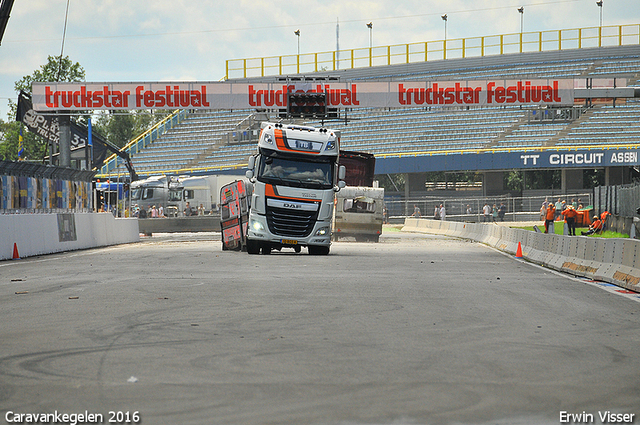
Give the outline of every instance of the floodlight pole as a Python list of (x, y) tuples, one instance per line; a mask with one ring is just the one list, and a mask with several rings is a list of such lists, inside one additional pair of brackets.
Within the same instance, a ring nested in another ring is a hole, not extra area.
[(598, 0), (600, 1), (596, 1), (596, 5), (599, 7), (600, 11), (599, 13), (600, 17), (599, 22), (599, 26), (602, 27), (603, 23), (603, 0)]
[(521, 7), (517, 9), (521, 16), (521, 20), (520, 31), (521, 35), (523, 32), (523, 24), (524, 10), (524, 6)]

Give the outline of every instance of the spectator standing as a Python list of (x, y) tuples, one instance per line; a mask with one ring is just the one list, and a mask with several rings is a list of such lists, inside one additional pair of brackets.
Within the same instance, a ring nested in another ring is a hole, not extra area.
[(491, 220), (491, 208), (488, 203), (485, 203), (484, 207), (483, 208), (484, 222), (490, 222)]
[(204, 216), (205, 214), (205, 209), (203, 205), (204, 204), (200, 204), (200, 205), (197, 210), (198, 210), (198, 216)]
[(555, 233), (554, 227), (554, 222), (556, 209), (554, 204), (550, 202), (547, 208), (545, 223), (545, 233), (549, 233), (550, 228), (551, 226), (551, 233)]
[(498, 215), (500, 219), (500, 221), (504, 222), (504, 218), (506, 213), (506, 206), (502, 202), (500, 206), (498, 209)]
[(446, 210), (444, 205), (442, 204), (440, 204), (440, 209), (439, 213), (440, 215), (440, 219), (443, 221), (445, 221), (446, 217)]
[(577, 214), (577, 212), (573, 206), (569, 205), (563, 212), (562, 210), (562, 215), (563, 215), (567, 224), (570, 237), (571, 236), (576, 236), (575, 231), (575, 222)]
[(185, 208), (183, 212), (184, 214), (184, 216), (191, 216), (192, 214), (192, 210), (189, 202), (187, 202)]
[(466, 214), (473, 214), (473, 212), (471, 207), (468, 203), (466, 209)]
[(497, 204), (493, 204), (492, 211), (492, 220), (493, 222), (497, 222), (498, 214), (498, 209), (496, 205)]
[(558, 219), (561, 213), (563, 208), (563, 204), (561, 198), (558, 198), (558, 200), (555, 204), (555, 219)]
[(159, 205), (158, 210), (158, 216), (159, 218), (163, 218), (165, 217), (164, 212), (163, 206), (161, 205)]

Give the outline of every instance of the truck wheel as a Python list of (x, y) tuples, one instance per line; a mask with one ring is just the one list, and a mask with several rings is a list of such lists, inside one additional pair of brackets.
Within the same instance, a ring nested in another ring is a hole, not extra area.
[(330, 250), (330, 248), (325, 246), (308, 246), (308, 250), (310, 255), (328, 255)]
[(258, 242), (253, 240), (247, 240), (246, 247), (248, 255), (249, 254), (259, 254), (260, 250), (260, 246)]

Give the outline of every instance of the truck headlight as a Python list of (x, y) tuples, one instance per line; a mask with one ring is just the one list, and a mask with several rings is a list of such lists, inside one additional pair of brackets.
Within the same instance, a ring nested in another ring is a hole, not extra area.
[(329, 233), (329, 229), (327, 226), (316, 231), (315, 236), (323, 236), (328, 234)]
[(262, 223), (258, 221), (253, 220), (251, 223), (251, 228), (255, 230), (256, 231), (263, 231), (264, 229), (264, 227)]

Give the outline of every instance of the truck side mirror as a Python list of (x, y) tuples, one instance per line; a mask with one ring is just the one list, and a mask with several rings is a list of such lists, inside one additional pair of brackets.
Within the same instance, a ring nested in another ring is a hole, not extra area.
[(249, 170), (253, 170), (255, 166), (255, 155), (254, 157), (253, 155), (249, 157), (247, 169), (248, 168)]
[(338, 176), (339, 180), (344, 180), (346, 176), (346, 167), (343, 165), (342, 164), (339, 168), (338, 172)]

